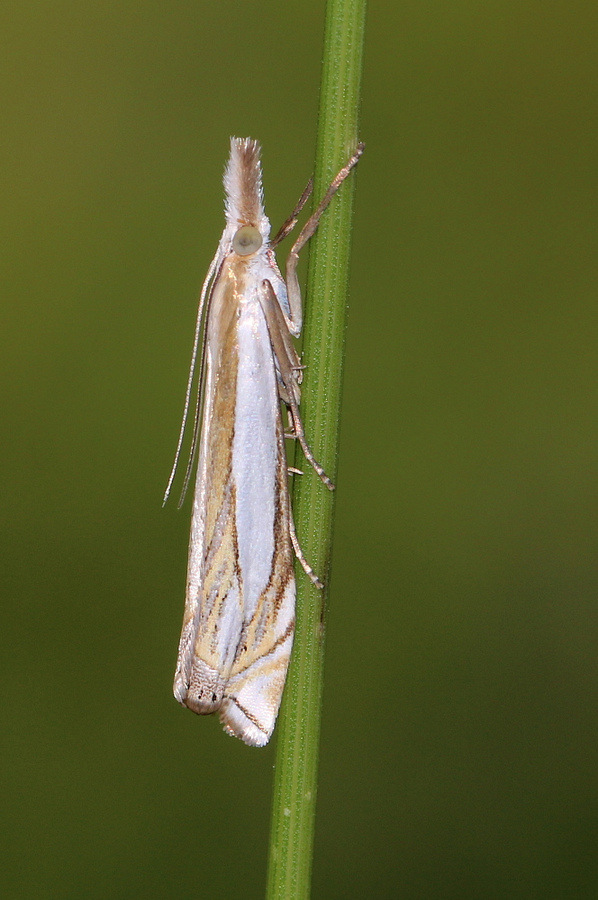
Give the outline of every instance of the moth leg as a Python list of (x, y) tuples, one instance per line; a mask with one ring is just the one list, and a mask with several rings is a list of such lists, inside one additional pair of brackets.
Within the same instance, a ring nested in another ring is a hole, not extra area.
[(270, 241), (270, 248), (273, 249), (293, 230), (297, 223), (299, 215), (305, 204), (309, 198), (313, 190), (313, 178), (310, 179), (291, 215), (288, 218), (282, 225), (273, 240)]
[(281, 394), (281, 399), (289, 406), (289, 401), (287, 395), (294, 394), (297, 405), (300, 401), (301, 394), (299, 385), (302, 378), (302, 366), (294, 345), (288, 325), (273, 287), (269, 279), (264, 279), (261, 284), (262, 290), (259, 295), (260, 302), (263, 310), (278, 370), (284, 390)]
[(297, 437), (295, 432), (294, 423), (291, 412), (288, 405), (286, 405), (287, 423), (286, 428), (284, 432), (284, 437), (291, 440), (296, 440)]
[(260, 300), (264, 313), (271, 342), (282, 384), (281, 398), (289, 410), (294, 436), (300, 443), (306, 458), (323, 482), (330, 490), (334, 490), (334, 485), (323, 468), (316, 460), (306, 440), (299, 409), (300, 391), (296, 372), (300, 369), (298, 356), (291, 342), (291, 337), (274, 291), (269, 281), (265, 280), (261, 283), (263, 290), (260, 294)]
[(315, 232), (317, 228), (321, 217), (333, 197), (359, 160), (364, 150), (364, 144), (359, 143), (355, 152), (344, 167), (337, 174), (314, 212), (304, 225), (297, 239), (290, 250), (285, 266), (287, 290), (291, 319), (298, 332), (301, 330), (302, 320), (302, 309), (300, 289), (297, 273), (297, 268), (299, 253)]
[(305, 572), (312, 582), (318, 589), (322, 590), (324, 586), (307, 561), (300, 546), (296, 533), (290, 501), (289, 503), (289, 531), (293, 547), (297, 558)]
[(306, 440), (302, 420), (300, 414), (299, 409), (292, 396), (291, 396), (288, 408), (293, 421), (294, 437), (299, 441), (305, 457), (314, 469), (325, 486), (330, 490), (334, 490), (334, 484), (325, 471), (315, 458)]

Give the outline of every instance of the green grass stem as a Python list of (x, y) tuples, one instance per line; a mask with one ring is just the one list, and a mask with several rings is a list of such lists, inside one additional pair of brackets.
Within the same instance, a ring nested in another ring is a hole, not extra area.
[[(297, 623), (293, 655), (277, 730), (277, 744), (267, 892), (267, 900), (305, 900), (310, 896), (323, 671), (325, 591), (317, 590), (297, 565)], [(303, 354), (302, 414), (307, 437), (315, 456), (335, 481), (337, 463), (354, 173), (345, 182), (324, 215), (311, 244), (306, 297)], [(314, 197), (319, 200), (336, 174), (355, 150), (358, 140), (358, 118), (366, 0), (327, 0), (324, 54), (316, 157)], [(295, 465), (306, 473), (295, 478), (294, 513), (298, 535), (304, 554), (316, 573), (327, 583), (332, 539), (334, 493), (326, 489), (298, 450)]]

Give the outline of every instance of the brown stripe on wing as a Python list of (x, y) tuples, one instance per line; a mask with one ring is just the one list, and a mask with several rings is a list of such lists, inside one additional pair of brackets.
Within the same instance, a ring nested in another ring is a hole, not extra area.
[(236, 526), (236, 490), (232, 473), (232, 464), (237, 383), (238, 353), (236, 322), (236, 311), (238, 307), (238, 278), (225, 266), (222, 272), (222, 279), (213, 293), (209, 340), (216, 349), (213, 364), (213, 399), (209, 420), (203, 423), (208, 432), (205, 450), (209, 489), (206, 493), (204, 512), (204, 548), (195, 649), (195, 656), (220, 672), (226, 681), (234, 653), (234, 645), (228, 660), (223, 660), (219, 640), (220, 622), (226, 605), (237, 595), (239, 622), (242, 617), (242, 594), (241, 575), (238, 560), (238, 540)]

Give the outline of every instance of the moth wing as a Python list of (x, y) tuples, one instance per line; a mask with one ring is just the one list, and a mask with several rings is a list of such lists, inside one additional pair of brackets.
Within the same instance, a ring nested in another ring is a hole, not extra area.
[[(271, 343), (264, 311), (257, 297), (250, 311), (239, 318), (239, 388), (237, 421), (233, 467), (237, 480), (239, 556), (244, 577), (244, 622), (220, 711), (220, 717), (225, 729), (251, 745), (264, 746), (272, 734), (281, 701), (292, 647), (295, 619), (295, 595), (294, 554), (290, 534), (290, 514), (287, 464), (274, 351)], [(262, 417), (262, 429), (256, 429), (255, 423), (258, 416)], [(253, 470), (259, 465), (262, 470), (259, 478)], [(258, 482), (262, 485), (256, 494), (255, 487)], [(242, 533), (250, 536), (243, 541)], [(259, 395), (259, 406), (254, 398)]]

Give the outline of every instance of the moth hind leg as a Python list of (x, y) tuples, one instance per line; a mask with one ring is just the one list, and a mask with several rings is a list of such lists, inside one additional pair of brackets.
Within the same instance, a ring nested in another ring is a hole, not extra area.
[(323, 590), (324, 586), (307, 561), (300, 546), (296, 532), (291, 508), (289, 502), (289, 531), (293, 548), (296, 556), (303, 569), (312, 582), (318, 589)]

